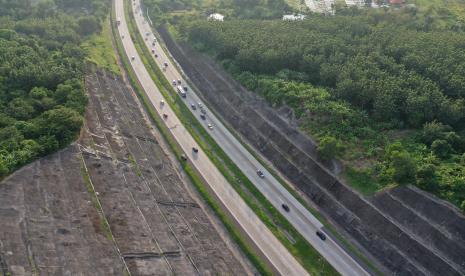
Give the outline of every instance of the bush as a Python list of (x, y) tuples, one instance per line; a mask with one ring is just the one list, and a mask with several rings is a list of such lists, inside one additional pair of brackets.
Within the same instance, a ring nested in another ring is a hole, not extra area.
[(452, 151), (452, 147), (451, 146), (446, 140), (445, 140), (440, 139), (436, 140), (432, 143), (431, 148), (432, 152), (438, 157), (442, 159), (449, 157)]
[(326, 136), (321, 139), (318, 148), (318, 153), (320, 157), (322, 159), (327, 161), (335, 158), (341, 155), (343, 148), (340, 144), (337, 139), (331, 136)]

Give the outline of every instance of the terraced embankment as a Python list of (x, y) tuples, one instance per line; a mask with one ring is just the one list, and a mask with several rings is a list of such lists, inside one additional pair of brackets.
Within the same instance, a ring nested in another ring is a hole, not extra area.
[(30, 275), (36, 273), (43, 275), (123, 275), (126, 265), (131, 275), (242, 275), (253, 274), (254, 270), (233, 243), (188, 182), (179, 171), (177, 163), (170, 156), (158, 132), (150, 125), (134, 94), (125, 84), (121, 78), (102, 71), (87, 75), (86, 80), (90, 100), (86, 115), (86, 124), (78, 143), (61, 152), (40, 160), (22, 169), (0, 184), (0, 267), (14, 275)]
[[(212, 61), (208, 58), (197, 53), (184, 44), (177, 45), (165, 30), (161, 28), (160, 32), (168, 48), (192, 82), (198, 87), (199, 93), (216, 113), (220, 115), (225, 122), (267, 159), (311, 200), (318, 206), (320, 210), (350, 238), (356, 241), (361, 249), (370, 254), (391, 273), (407, 275), (425, 275), (429, 274), (460, 275), (465, 274), (465, 248), (461, 235), (450, 235), (444, 228), (444, 222), (454, 221), (454, 227), (461, 230), (465, 225), (465, 217), (448, 204), (432, 204), (437, 201), (421, 193), (414, 195), (420, 201), (428, 202), (448, 215), (441, 221), (431, 224), (429, 211), (423, 212), (421, 208), (429, 205), (415, 207), (411, 202), (398, 197), (399, 204), (390, 206), (388, 197), (381, 196), (371, 199), (365, 198), (352, 190), (320, 163), (317, 156), (315, 143), (296, 129), (285, 116), (281, 116), (279, 112), (270, 107), (261, 99), (242, 87)], [(430, 225), (423, 231), (419, 231), (415, 228)], [(406, 216), (395, 215), (400, 212)], [(407, 224), (406, 217), (412, 222)], [(405, 208), (410, 204), (411, 209)], [(386, 204), (392, 209), (386, 208)]]

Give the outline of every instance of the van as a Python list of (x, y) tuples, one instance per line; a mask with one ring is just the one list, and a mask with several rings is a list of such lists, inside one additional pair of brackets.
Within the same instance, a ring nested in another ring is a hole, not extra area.
[[(178, 93), (179, 93), (182, 98), (186, 98), (186, 93), (183, 89), (182, 86), (178, 85), (180, 86), (177, 86)], [(174, 80), (173, 82), (175, 82)]]

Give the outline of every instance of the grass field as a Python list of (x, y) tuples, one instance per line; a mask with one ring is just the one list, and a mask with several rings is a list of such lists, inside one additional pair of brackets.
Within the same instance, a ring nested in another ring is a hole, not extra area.
[(87, 56), (87, 60), (95, 64), (100, 67), (108, 70), (116, 74), (121, 74), (117, 61), (117, 57), (112, 44), (112, 35), (110, 27), (110, 18), (108, 17), (105, 21), (101, 32), (93, 35), (87, 40), (82, 44), (82, 46), (86, 52)]

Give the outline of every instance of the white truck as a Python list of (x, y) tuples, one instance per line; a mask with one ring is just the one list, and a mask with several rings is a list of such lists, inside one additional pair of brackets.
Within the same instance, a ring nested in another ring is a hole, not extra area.
[(182, 98), (186, 98), (186, 93), (181, 85), (178, 85), (177, 88), (178, 92)]

